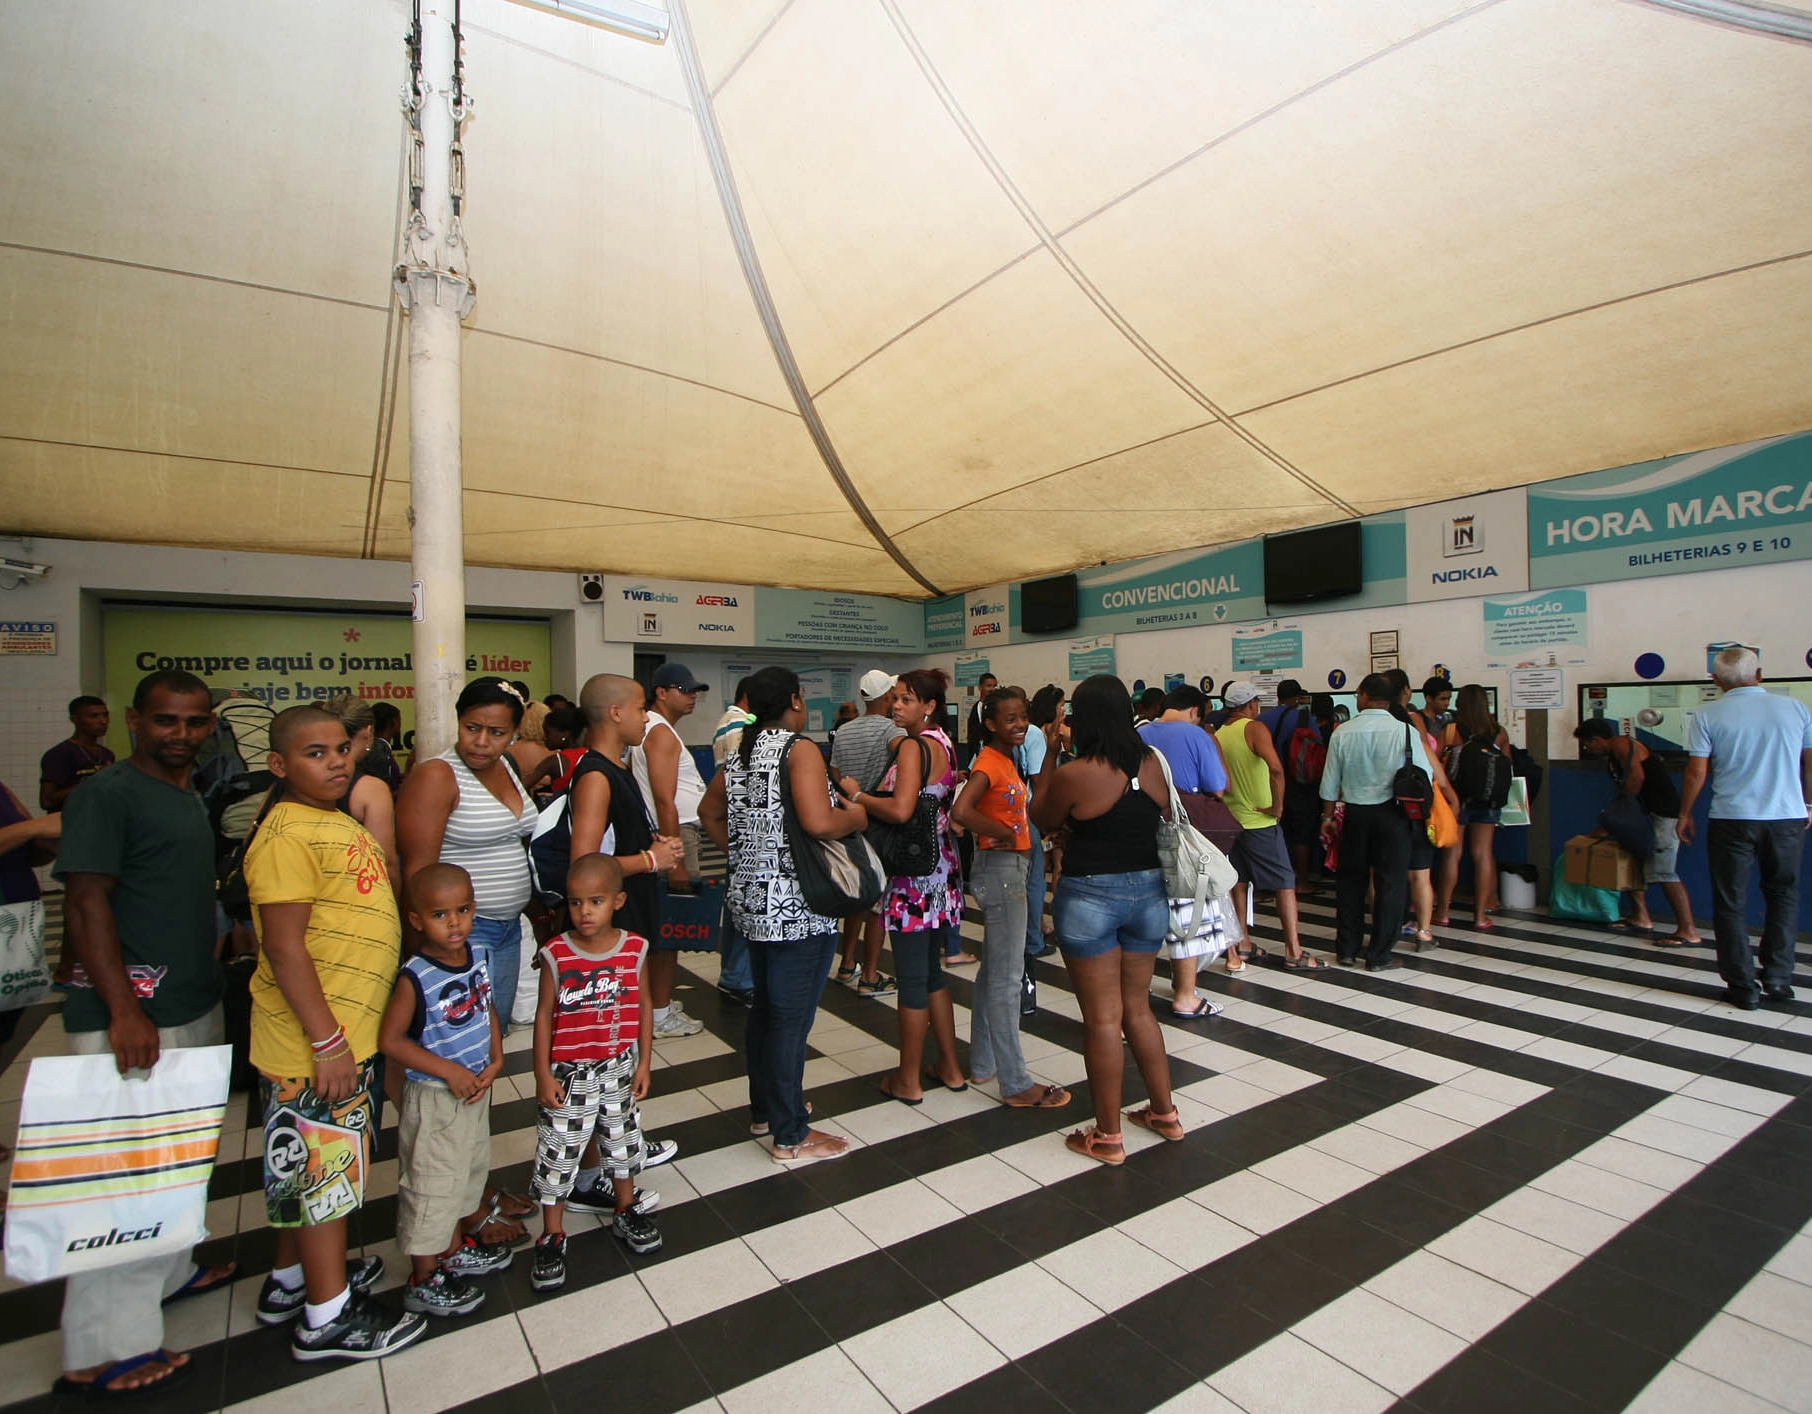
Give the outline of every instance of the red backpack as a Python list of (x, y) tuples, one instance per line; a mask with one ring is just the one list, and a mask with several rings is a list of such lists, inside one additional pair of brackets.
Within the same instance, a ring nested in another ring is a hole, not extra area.
[(1322, 780), (1328, 750), (1318, 727), (1312, 723), (1296, 727), (1289, 740), (1286, 757), (1290, 779), (1300, 785), (1315, 786)]

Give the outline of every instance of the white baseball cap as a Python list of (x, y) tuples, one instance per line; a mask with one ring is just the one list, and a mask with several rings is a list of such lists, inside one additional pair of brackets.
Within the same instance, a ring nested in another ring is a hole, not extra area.
[(870, 702), (878, 700), (892, 690), (896, 681), (894, 676), (880, 669), (874, 669), (864, 674), (859, 683), (859, 692), (863, 699)]
[(1227, 683), (1223, 690), (1223, 702), (1230, 710), (1242, 707), (1260, 697), (1260, 691), (1254, 684), (1248, 681), (1239, 680)]

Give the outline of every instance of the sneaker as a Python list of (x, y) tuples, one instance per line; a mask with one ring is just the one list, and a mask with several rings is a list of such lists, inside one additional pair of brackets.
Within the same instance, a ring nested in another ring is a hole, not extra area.
[(468, 1235), (457, 1250), (442, 1261), (441, 1268), (457, 1279), (487, 1275), (508, 1268), (513, 1260), (513, 1251), (506, 1245), (480, 1243)]
[(656, 1021), (653, 1032), (656, 1041), (688, 1037), (700, 1033), (703, 1029), (702, 1022), (685, 1014), (676, 1001), (669, 1010), (667, 1016)]
[(435, 1269), (427, 1279), (419, 1282), (412, 1280), (407, 1284), (404, 1299), (405, 1310), (427, 1316), (446, 1317), (470, 1315), (484, 1303), (486, 1294), (443, 1264)]
[(615, 1236), (626, 1244), (633, 1253), (644, 1255), (659, 1251), (662, 1245), (662, 1237), (652, 1218), (632, 1210), (625, 1212), (617, 1212), (613, 1219), (612, 1230)]
[(1037, 1010), (1037, 983), (1031, 972), (1027, 971), (1022, 976), (1020, 1004), (1020, 1014), (1022, 1018), (1035, 1015)]
[(365, 1360), (383, 1358), (416, 1342), (426, 1331), (426, 1317), (411, 1311), (397, 1319), (366, 1292), (352, 1293), (338, 1316), (320, 1327), (311, 1327), (305, 1319), (297, 1321), (292, 1336), (292, 1356), (301, 1362), (337, 1359)]
[(563, 1286), (566, 1279), (566, 1236), (548, 1234), (539, 1239), (534, 1247), (534, 1259), (530, 1277), (531, 1287), (537, 1291), (555, 1290)]
[[(302, 1311), (306, 1301), (305, 1288), (298, 1288), (292, 1291), (278, 1283), (274, 1277), (267, 1276), (260, 1291), (256, 1309), (256, 1319), (261, 1325), (274, 1326), (295, 1319)], [(367, 1291), (381, 1278), (385, 1268), (382, 1257), (374, 1255), (348, 1260), (346, 1267), (347, 1286), (354, 1295)]]
[[(595, 1214), (614, 1214), (616, 1205), (613, 1187), (609, 1183), (600, 1182), (582, 1187), (576, 1187), (567, 1200), (567, 1209), (573, 1212)], [(659, 1192), (636, 1187), (631, 1206), (633, 1211), (644, 1214), (651, 1213), (658, 1209), (661, 1199)]]
[[(644, 1136), (645, 1152), (643, 1163), (644, 1169), (665, 1164), (677, 1156), (679, 1149), (677, 1142), (670, 1139), (656, 1139)], [(610, 1207), (614, 1211), (614, 1201)]]
[(856, 989), (859, 995), (876, 998), (892, 995), (897, 992), (897, 979), (879, 973), (872, 982), (865, 979), (859, 981)]

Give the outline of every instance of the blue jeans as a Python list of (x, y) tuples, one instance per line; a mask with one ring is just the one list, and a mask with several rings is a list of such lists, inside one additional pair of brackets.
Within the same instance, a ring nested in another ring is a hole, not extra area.
[(468, 942), (474, 956), (484, 958), (492, 989), (492, 1003), (504, 1035), (509, 1035), (511, 1014), (521, 962), (521, 925), (518, 917), (503, 920), (474, 916)]
[(957, 928), (951, 925), (940, 925), (934, 928), (891, 934), (898, 989), (898, 1006), (903, 1009), (923, 1011), (928, 1008), (930, 995), (947, 988), (941, 962), (948, 953), (948, 939), (957, 935)]
[(807, 1040), (839, 941), (839, 934), (834, 931), (791, 942), (749, 941), (754, 994), (745, 1035), (752, 1120), (769, 1123), (775, 1144), (789, 1147), (803, 1142), (810, 1126), (803, 1093), (803, 1072), (808, 1046)]
[(720, 986), (740, 991), (752, 990), (753, 984), (750, 943), (738, 932), (726, 909), (723, 925), (721, 948)]
[(1046, 867), (1045, 853), (1042, 843), (1042, 836), (1035, 825), (1029, 825), (1030, 842), (1026, 888), (1027, 916), (1025, 947), (1028, 956), (1040, 952), (1044, 945), (1042, 921), (1044, 912)]
[(979, 1077), (998, 1077), (1002, 1096), (1016, 1095), (1031, 1088), (1033, 1082), (1023, 1060), (1020, 1041), (1020, 1005), (1025, 959), (1022, 947), (1026, 863), (1024, 854), (1007, 850), (978, 850), (973, 879), (975, 895), (986, 917), (982, 957), (974, 987), (971, 1022), (971, 1071)]
[(1168, 901), (1161, 871), (1156, 869), (1126, 873), (1079, 876), (1066, 872), (1060, 882), (1052, 906), (1058, 944), (1065, 958), (1092, 958), (1117, 950), (1156, 954), (1162, 946), (1169, 923)]

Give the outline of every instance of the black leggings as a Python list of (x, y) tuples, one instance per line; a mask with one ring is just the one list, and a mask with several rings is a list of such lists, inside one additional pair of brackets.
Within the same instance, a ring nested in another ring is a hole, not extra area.
[(942, 963), (949, 924), (917, 931), (891, 933), (898, 988), (898, 1007), (924, 1011), (928, 1006), (930, 995), (946, 989)]

